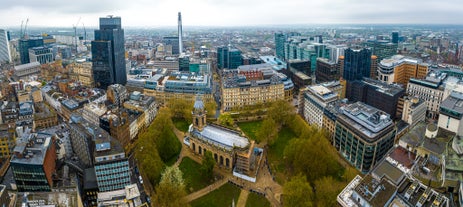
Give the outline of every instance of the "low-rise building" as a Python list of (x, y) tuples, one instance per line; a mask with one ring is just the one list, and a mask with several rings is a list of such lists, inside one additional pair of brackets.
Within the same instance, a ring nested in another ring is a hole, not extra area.
[(91, 88), (94, 87), (94, 82), (92, 68), (92, 63), (91, 62), (87, 62), (84, 60), (77, 60), (76, 62), (68, 65), (67, 67), (70, 72), (70, 78), (73, 80), (81, 82), (83, 85)]
[(425, 121), (426, 113), (426, 103), (422, 100), (418, 98), (414, 97), (410, 97), (406, 96), (408, 97), (404, 97), (403, 107), (402, 116), (402, 120), (406, 122), (412, 127), (417, 123), (421, 121)]
[(35, 106), (35, 111), (33, 115), (33, 129), (36, 130), (45, 128), (49, 128), (58, 125), (58, 118), (57, 113), (46, 104), (44, 103), (36, 103)]
[(98, 206), (110, 206), (115, 207), (136, 206), (141, 206), (142, 202), (140, 198), (140, 192), (137, 185), (136, 184), (132, 184), (132, 185), (125, 186), (125, 188), (124, 189), (106, 192), (100, 192), (99, 191), (97, 200)]
[(463, 93), (456, 92), (452, 92), (440, 105), (440, 112), (438, 122), (438, 127), (442, 128), (455, 133), (459, 136), (463, 136)]
[(17, 119), (18, 121), (19, 111), (19, 106), (17, 102), (13, 102), (3, 101), (4, 102), (0, 102), (0, 107), (1, 119), (2, 123), (16, 123)]
[(36, 76), (40, 74), (41, 72), (41, 67), (39, 62), (32, 62), (30, 63), (14, 66), (14, 79), (17, 80), (23, 79), (27, 79), (32, 76)]
[(83, 106), (82, 113), (82, 118), (89, 122), (91, 124), (97, 126), (99, 126), (100, 121), (100, 117), (107, 112), (108, 109), (107, 108), (104, 104), (100, 103), (91, 102)]
[(9, 158), (12, 152), (16, 142), (16, 135), (15, 131), (14, 126), (13, 124), (1, 124), (0, 127), (0, 158)]

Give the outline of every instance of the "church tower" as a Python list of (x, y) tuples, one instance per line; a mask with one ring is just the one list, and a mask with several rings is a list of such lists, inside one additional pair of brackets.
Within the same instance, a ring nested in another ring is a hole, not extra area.
[(205, 109), (204, 104), (200, 96), (197, 96), (194, 104), (194, 108), (192, 112), (193, 123), (193, 127), (201, 132), (203, 129), (206, 125), (206, 116), (207, 112)]

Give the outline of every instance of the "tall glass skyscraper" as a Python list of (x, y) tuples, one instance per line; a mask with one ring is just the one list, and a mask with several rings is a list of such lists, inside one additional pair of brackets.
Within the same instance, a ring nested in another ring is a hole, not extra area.
[(124, 37), (124, 31), (121, 27), (121, 18), (119, 17), (108, 16), (100, 18), (100, 29), (95, 31), (95, 40), (91, 42), (92, 48), (92, 52), (93, 74), (95, 83), (97, 87), (104, 89), (113, 84), (118, 84), (125, 85), (127, 81), (125, 58)]
[(371, 63), (371, 54), (372, 56), (371, 50), (366, 48), (360, 49), (353, 49), (349, 48), (345, 50), (345, 54), (343, 74), (343, 78), (348, 81), (360, 80), (364, 77), (370, 77)]
[(280, 59), (284, 59), (285, 57), (285, 50), (284, 48), (286, 40), (286, 35), (282, 33), (275, 33), (275, 53), (276, 57)]
[(11, 56), (9, 46), (9, 41), (6, 30), (0, 29), (0, 63), (5, 62), (11, 62)]

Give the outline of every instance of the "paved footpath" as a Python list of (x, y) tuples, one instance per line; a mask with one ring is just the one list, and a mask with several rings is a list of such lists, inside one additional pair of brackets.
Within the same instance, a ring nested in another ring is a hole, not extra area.
[(249, 191), (245, 189), (242, 189), (238, 199), (237, 204), (236, 206), (239, 207), (244, 207), (246, 206), (246, 202), (249, 194)]
[(228, 179), (222, 179), (202, 189), (192, 193), (186, 196), (185, 199), (188, 203), (201, 197), (217, 189), (228, 182)]

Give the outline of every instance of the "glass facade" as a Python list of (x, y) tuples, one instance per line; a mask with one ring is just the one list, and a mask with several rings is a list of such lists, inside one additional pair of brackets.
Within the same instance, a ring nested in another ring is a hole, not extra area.
[(130, 185), (130, 169), (128, 160), (124, 158), (125, 159), (120, 159), (115, 161), (102, 163), (97, 163), (95, 166), (95, 171), (97, 179), (98, 187), (101, 192), (117, 190), (124, 189), (125, 186)]
[(51, 190), (49, 185), (42, 165), (35, 165), (16, 163), (12, 162), (11, 165), (12, 170), (18, 190), (18, 191), (22, 192), (29, 191), (49, 191)]
[(282, 33), (275, 33), (275, 54), (277, 58), (284, 59), (285, 57), (285, 50), (284, 48), (286, 39), (286, 35), (285, 35)]
[(107, 18), (100, 18), (100, 29), (95, 31), (95, 39), (92, 43), (92, 58), (94, 78), (97, 87), (105, 89), (112, 84), (120, 84), (125, 85), (127, 81), (126, 67), (125, 62), (124, 33), (124, 31), (121, 27), (121, 21), (120, 17), (109, 17)]
[(29, 50), (31, 48), (36, 47), (40, 47), (44, 45), (42, 37), (32, 37), (28, 39), (20, 39), (19, 42), (19, 48), (20, 58), (21, 64), (25, 64), (30, 63)]
[(371, 50), (366, 48), (358, 50), (354, 50), (350, 48), (349, 48), (345, 50), (344, 68), (343, 73), (343, 78), (348, 81), (358, 80), (362, 80), (363, 77), (370, 77), (371, 63)]

